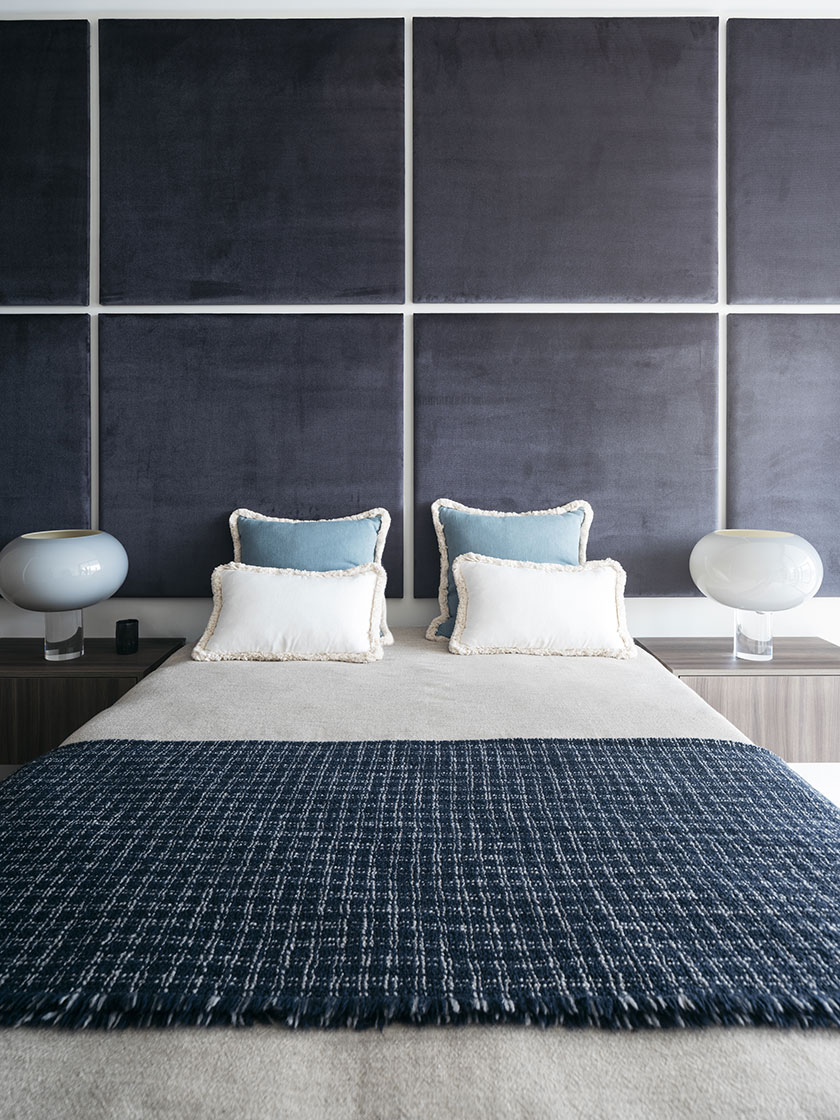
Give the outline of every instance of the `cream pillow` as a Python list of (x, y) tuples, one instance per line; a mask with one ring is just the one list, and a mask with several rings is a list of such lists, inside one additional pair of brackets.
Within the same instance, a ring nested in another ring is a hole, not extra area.
[(387, 576), (381, 565), (371, 562), (353, 568), (321, 572), (251, 566), (235, 562), (215, 568), (212, 577), (214, 609), (205, 632), (191, 653), (194, 660), (330, 660), (369, 662), (383, 658), (380, 625)]
[(626, 575), (619, 564), (609, 558), (573, 566), (501, 559), (470, 553), (458, 556), (452, 567), (460, 601), (449, 650), (457, 654), (522, 653), (544, 655), (593, 656), (628, 658), (636, 656), (636, 648), (626, 626), (623, 597)]

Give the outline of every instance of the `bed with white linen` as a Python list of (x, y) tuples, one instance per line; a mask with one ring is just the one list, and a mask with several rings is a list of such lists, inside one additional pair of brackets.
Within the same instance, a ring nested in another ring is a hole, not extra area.
[[(291, 1030), (282, 1026), (101, 1030), (7, 1029), (0, 1032), (0, 1114), (5, 1118), (245, 1117), (612, 1117), (675, 1120), (684, 1117), (836, 1118), (840, 1100), (840, 1030), (727, 1027), (621, 1031), (503, 1024), (450, 1026), (393, 1024), (382, 1030)], [(185, 648), (113, 706), (82, 727), (70, 740), (127, 739), (148, 741), (150, 775), (157, 740), (245, 741), (448, 740), (523, 738), (685, 737), (745, 741), (738, 731), (642, 650), (632, 661), (590, 657), (452, 656), (445, 645), (425, 641), (420, 632), (397, 631), (394, 647), (376, 664), (357, 665), (339, 662), (194, 662)]]

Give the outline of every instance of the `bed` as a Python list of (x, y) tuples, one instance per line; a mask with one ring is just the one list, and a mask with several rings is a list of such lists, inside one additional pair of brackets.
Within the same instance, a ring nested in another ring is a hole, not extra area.
[[(840, 1030), (830, 1024), (837, 1009), (829, 1006), (822, 1021), (805, 1029), (737, 1025), (693, 1027), (688, 1013), (681, 1029), (596, 1029), (569, 1029), (511, 1021), (461, 1024), (393, 1022), (382, 1030), (292, 1029), (280, 1024), (192, 1026), (76, 1030), (42, 1027), (2, 1030), (0, 1113), (7, 1118), (58, 1116), (81, 1120), (130, 1117), (390, 1117), (437, 1116), (682, 1118), (686, 1117), (836, 1117), (840, 1098)], [(620, 737), (630, 755), (636, 743), (695, 740), (687, 759), (705, 767), (761, 768), (764, 754), (644, 651), (632, 660), (584, 657), (455, 657), (417, 631), (398, 631), (383, 660), (370, 666), (333, 662), (194, 662), (185, 648), (115, 705), (83, 726), (54, 757), (83, 760), (89, 744), (131, 740), (142, 768), (131, 771), (134, 783), (155, 779), (155, 743), (203, 742), (217, 745), (216, 764), (236, 751), (236, 743), (416, 743), (581, 741), (591, 743)], [(840, 831), (840, 813), (773, 759), (779, 781), (814, 812), (834, 851)], [(837, 945), (836, 924), (819, 935)], [(657, 781), (648, 759), (642, 784)], [(709, 740), (705, 755), (696, 740)], [(836, 882), (836, 863), (826, 874)]]

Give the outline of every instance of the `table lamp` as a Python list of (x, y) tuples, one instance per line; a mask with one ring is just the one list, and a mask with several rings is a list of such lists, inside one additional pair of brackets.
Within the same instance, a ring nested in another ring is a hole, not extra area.
[(89, 529), (63, 529), (23, 534), (10, 542), (0, 553), (0, 594), (15, 605), (28, 610), (45, 612), (44, 657), (49, 660), (58, 661), (81, 657), (84, 651), (82, 609), (112, 596), (124, 582), (128, 569), (128, 559), (122, 544), (108, 533)]
[(772, 613), (793, 608), (813, 596), (823, 581), (823, 565), (815, 548), (800, 536), (782, 531), (746, 529), (723, 529), (711, 532), (700, 539), (691, 552), (689, 566), (692, 579), (702, 593), (713, 600), (735, 609), (734, 656), (748, 660), (772, 660)]

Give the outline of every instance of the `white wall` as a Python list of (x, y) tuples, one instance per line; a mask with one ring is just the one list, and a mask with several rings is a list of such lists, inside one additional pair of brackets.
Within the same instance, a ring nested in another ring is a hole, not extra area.
[[(511, 1), (447, 0), (416, 0), (412, 4), (395, 0), (334, 0), (330, 3), (275, 3), (270, 0), (250, 0), (235, 6), (228, 0), (180, 0), (176, 8), (162, 0), (106, 0), (100, 5), (68, 0), (2, 0), (9, 8), (0, 12), (0, 18), (100, 17), (187, 16), (340, 17), (344, 16), (479, 15), (553, 16), (600, 15), (717, 15), (722, 18), (745, 17), (838, 18), (838, 0), (814, 0), (797, 6), (781, 0), (746, 0), (721, 4), (669, 2), (665, 0), (613, 0), (609, 3), (531, 3), (522, 8)], [(111, 636), (116, 618), (139, 617), (144, 636), (183, 634), (192, 639), (200, 635), (210, 610), (209, 600), (145, 600), (115, 599), (87, 610), (85, 625), (88, 636)], [(732, 624), (730, 611), (702, 598), (629, 599), (628, 620), (634, 635), (692, 634), (705, 635), (729, 633)], [(775, 618), (777, 634), (816, 634), (840, 643), (840, 599), (820, 598)], [(722, 323), (730, 308), (721, 303), (709, 305), (516, 305), (503, 308), (512, 312), (546, 311), (717, 311)], [(412, 464), (411, 370), (406, 367), (406, 540), (405, 586), (409, 592), (413, 583)], [(41, 617), (18, 609), (0, 600), (0, 636), (25, 636), (42, 634)], [(434, 600), (389, 601), (389, 617), (393, 625), (425, 625), (435, 612)], [(203, 307), (103, 308), (94, 301), (87, 309), (93, 316), (124, 311), (239, 312), (306, 311), (301, 307)], [(824, 305), (814, 307), (740, 307), (736, 310), (794, 314), (812, 311), (840, 313), (840, 306)], [(92, 449), (93, 499), (93, 524), (97, 525), (98, 505), (97, 449), (95, 435)], [(401, 305), (374, 308), (413, 315), (416, 306), (409, 301)], [(726, 479), (721, 471), (718, 524), (722, 526)], [(1, 312), (83, 310), (79, 308), (13, 308)], [(342, 305), (322, 310), (370, 312), (373, 308)], [(459, 305), (453, 311), (492, 311), (496, 307)], [(722, 357), (719, 385), (721, 400), (725, 400), (725, 370)], [(97, 229), (97, 202), (95, 186), (92, 201), (93, 229)], [(720, 185), (725, 181), (724, 146), (721, 142)], [(721, 278), (725, 268), (725, 244), (719, 242)], [(724, 137), (723, 101), (721, 97), (719, 128)], [(92, 387), (96, 398), (96, 371), (94, 367)], [(409, 184), (411, 152), (407, 150)], [(720, 416), (721, 437), (726, 416)], [(725, 61), (725, 37), (720, 55)], [(558, 502), (570, 497), (558, 494)]]
[[(184, 636), (192, 640), (199, 638), (209, 617), (211, 604), (210, 599), (145, 599), (110, 599), (84, 612), (85, 633), (90, 637), (113, 637), (115, 620), (133, 617), (140, 619), (141, 636)], [(733, 611), (699, 597), (695, 599), (630, 599), (627, 603), (628, 624), (634, 636), (690, 635), (705, 636), (731, 634)], [(815, 599), (801, 607), (775, 616), (774, 631), (778, 635), (818, 635), (840, 644), (840, 599)], [(21, 610), (0, 600), (0, 637), (43, 637), (43, 615)], [(435, 600), (407, 600), (401, 601), (388, 600), (388, 615), (391, 626), (425, 626), (438, 611)]]
[(351, 0), (280, 2), (276, 0), (252, 0), (234, 5), (228, 0), (179, 0), (176, 4), (162, 0), (106, 0), (102, 3), (85, 3), (78, 0), (3, 0), (0, 18), (69, 16), (74, 17), (164, 15), (171, 18), (180, 16), (291, 17), (330, 17), (399, 15), (454, 16), (460, 15), (563, 16), (608, 16), (621, 14), (638, 16), (675, 15), (738, 17), (840, 18), (837, 0), (816, 0), (795, 4), (790, 0), (735, 0), (710, 3), (706, 0), (695, 3), (672, 0), (572, 0), (568, 3), (533, 0), (523, 6), (508, 0), (366, 0), (358, 3)]

